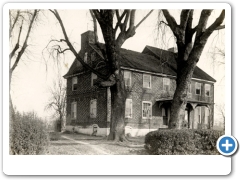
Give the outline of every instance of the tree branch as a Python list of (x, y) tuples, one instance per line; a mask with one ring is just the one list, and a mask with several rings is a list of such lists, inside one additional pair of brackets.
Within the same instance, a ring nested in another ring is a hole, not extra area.
[(162, 10), (163, 13), (168, 23), (169, 28), (170, 27), (174, 34), (176, 34), (176, 27), (178, 26), (176, 22), (176, 21), (173, 16), (171, 16), (168, 10)]
[[(10, 23), (9, 37), (10, 38), (13, 30), (15, 26), (15, 25), (18, 20), (20, 14), (20, 10), (18, 10), (16, 16), (12, 25)], [(9, 11), (9, 12), (11, 16), (11, 11)], [(9, 17), (10, 19), (12, 18), (10, 17)]]
[(153, 9), (139, 22), (135, 27), (136, 30), (141, 24), (153, 11)]
[(180, 29), (185, 30), (188, 22), (189, 15), (191, 11), (192, 10), (183, 10), (181, 11), (180, 20), (180, 27), (179, 25)]
[(9, 55), (9, 56), (10, 62), (12, 58), (15, 54), (19, 47), (20, 38), (22, 30), (23, 20), (22, 23), (19, 29), (18, 39), (16, 44), (14, 48), (10, 54)]
[(14, 63), (14, 64), (10, 70), (11, 72), (12, 73), (18, 64), (19, 61), (24, 52), (28, 45), (27, 44), (28, 40), (32, 27), (34, 21), (37, 15), (38, 11), (39, 10), (34, 10), (34, 12), (29, 26), (25, 40), (21, 49), (19, 52), (17, 57)]
[(223, 26), (220, 27), (220, 26), (223, 22), (225, 18), (225, 10), (222, 10), (222, 11), (218, 18), (208, 27), (204, 33), (201, 38), (203, 39), (207, 38), (211, 35), (213, 31), (217, 29), (219, 30), (220, 28), (223, 29)]
[[(52, 12), (55, 16), (60, 24), (64, 37), (69, 48), (75, 56), (76, 58), (83, 66), (84, 67), (89, 70), (95, 74), (99, 77), (103, 79), (107, 79), (107, 77), (96, 70), (90, 66), (86, 63), (84, 61), (76, 51), (69, 40), (68, 36), (67, 35), (66, 31), (61, 18), (57, 10), (50, 10), (50, 12)], [(97, 10), (93, 10), (94, 13), (95, 15), (96, 18), (99, 15), (99, 12)], [(98, 15), (96, 17), (96, 14)], [(97, 13), (95, 14), (96, 11)]]

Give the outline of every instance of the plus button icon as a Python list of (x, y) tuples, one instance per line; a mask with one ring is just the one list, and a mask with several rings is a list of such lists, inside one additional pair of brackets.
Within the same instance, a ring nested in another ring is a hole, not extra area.
[(238, 145), (237, 140), (232, 136), (222, 135), (224, 136), (219, 137), (218, 141), (217, 142), (217, 148), (218, 150), (222, 155), (229, 156), (235, 153), (237, 149)]
[(232, 147), (233, 145), (234, 144), (229, 144), (229, 140), (227, 138), (226, 143), (227, 144), (222, 144), (222, 146), (226, 148), (226, 151), (229, 151), (229, 147)]

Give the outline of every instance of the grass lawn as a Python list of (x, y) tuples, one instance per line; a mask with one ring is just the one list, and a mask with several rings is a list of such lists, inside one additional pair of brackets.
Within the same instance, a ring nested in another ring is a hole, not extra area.
[[(144, 148), (143, 147), (144, 141), (144, 137), (136, 137), (127, 138), (132, 142), (125, 144), (127, 143), (115, 143), (107, 140), (106, 137), (99, 137), (73, 133), (71, 134), (63, 133), (59, 133), (59, 136), (55, 134), (49, 135), (54, 137), (52, 141), (50, 141), (50, 145), (48, 149), (47, 155), (96, 155), (100, 154), (109, 155), (145, 155), (147, 154)], [(58, 138), (55, 137), (58, 136)]]

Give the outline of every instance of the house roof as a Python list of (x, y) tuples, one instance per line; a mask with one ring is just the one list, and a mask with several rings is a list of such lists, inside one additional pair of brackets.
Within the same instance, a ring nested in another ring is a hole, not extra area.
[[(150, 46), (146, 46), (143, 51), (143, 53), (145, 53), (155, 55), (155, 57), (160, 58), (161, 62), (165, 62), (173, 69), (174, 69), (176, 75), (176, 71), (177, 67), (176, 62), (174, 57), (174, 53), (169, 51), (160, 49), (155, 47)], [(216, 82), (216, 80), (209, 75), (200, 68), (197, 66), (196, 66), (193, 73), (192, 78), (202, 79), (204, 80)]]
[[(117, 53), (117, 57), (120, 61), (120, 65), (123, 67), (128, 68), (145, 71), (147, 72), (158, 73), (164, 74), (172, 76), (176, 76), (176, 65), (174, 55), (174, 53), (149, 46), (146, 46), (142, 53), (134, 51), (121, 48), (118, 54)], [(200, 68), (196, 67), (193, 74), (193, 78), (196, 78), (215, 82), (215, 79), (214, 79), (202, 70)], [(75, 59), (67, 74), (63, 77), (65, 77), (82, 72), (83, 68), (79, 62)], [(98, 46), (94, 44), (90, 44), (90, 45), (100, 56), (102, 58), (104, 57), (101, 51), (98, 47)], [(105, 48), (104, 44), (100, 44), (101, 48)], [(146, 53), (146, 51), (150, 51), (153, 53)]]

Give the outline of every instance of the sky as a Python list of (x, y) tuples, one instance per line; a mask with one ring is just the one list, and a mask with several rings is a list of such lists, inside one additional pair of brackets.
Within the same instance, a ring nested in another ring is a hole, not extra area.
[[(51, 12), (45, 10), (40, 13), (37, 21), (34, 25), (33, 31), (31, 32), (29, 42), (28, 53), (19, 64), (14, 72), (12, 81), (11, 92), (13, 103), (20, 112), (35, 111), (40, 116), (47, 119), (51, 119), (52, 111), (45, 111), (45, 107), (50, 97), (49, 88), (51, 88), (57, 77), (57, 69), (56, 67), (57, 61), (61, 68), (61, 77), (67, 72), (73, 61), (74, 57), (71, 52), (66, 53), (64, 57), (59, 60), (54, 59), (50, 57), (46, 47), (49, 41), (53, 39), (61, 39), (63, 36), (59, 24)], [(165, 33), (164, 36), (159, 35), (157, 26), (158, 12), (156, 9), (139, 27), (136, 31), (136, 34), (125, 42), (122, 47), (128, 49), (141, 52), (147, 44), (148, 45), (166, 49), (174, 46), (175, 42), (172, 33), (166, 29), (168, 28), (161, 28), (161, 32)], [(225, 65), (218, 65), (218, 63), (213, 63), (214, 57), (211, 53), (215, 47), (217, 47), (224, 50), (225, 30), (221, 30), (213, 33), (209, 39), (207, 44), (205, 47), (198, 65), (202, 69), (217, 80), (215, 87), (215, 103), (220, 105), (224, 104), (224, 100), (225, 90), (224, 92), (225, 83), (224, 79), (225, 75), (224, 71)], [(88, 30), (92, 30), (93, 28), (91, 17), (88, 10), (58, 10), (64, 24), (70, 40), (74, 45), (75, 49), (79, 52), (80, 48), (81, 34)], [(136, 16), (136, 23), (138, 22), (147, 14), (148, 10), (138, 10)], [(208, 22), (213, 22), (218, 15), (220, 11), (214, 11)], [(198, 23), (198, 17), (201, 10), (196, 10), (196, 15), (194, 19), (194, 24)], [(224, 57), (215, 54), (215, 59), (224, 63)], [(171, 10), (172, 15), (176, 16), (179, 14), (180, 10)], [(99, 39), (101, 43), (103, 40), (99, 30)]]

